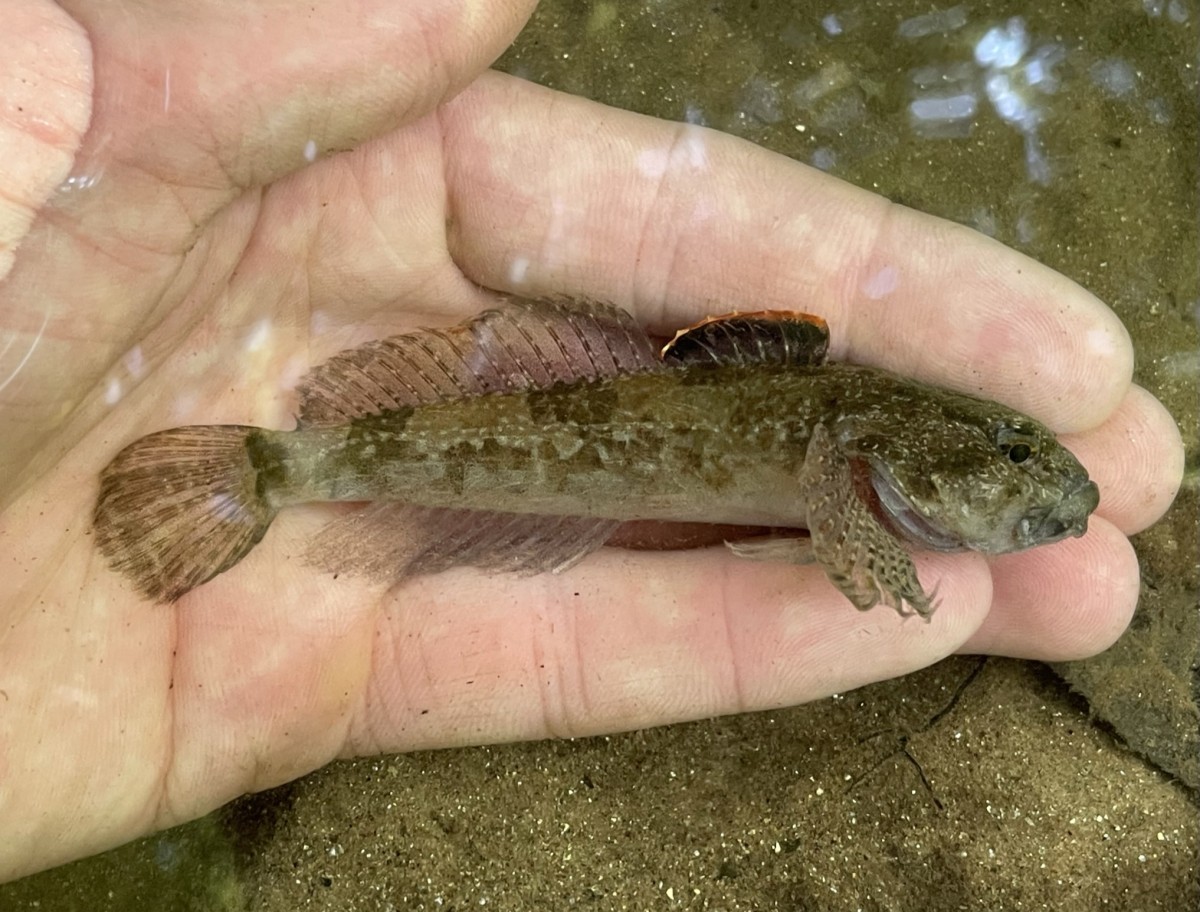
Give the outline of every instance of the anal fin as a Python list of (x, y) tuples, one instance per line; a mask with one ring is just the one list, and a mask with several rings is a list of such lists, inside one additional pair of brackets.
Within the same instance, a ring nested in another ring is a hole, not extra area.
[(766, 535), (780, 536), (801, 534), (798, 530), (750, 525), (685, 521), (632, 520), (623, 522), (606, 542), (606, 546), (638, 551), (688, 550), (721, 545), (739, 545), (748, 540), (760, 540)]
[(410, 577), (441, 572), (459, 566), (526, 574), (563, 571), (602, 546), (620, 522), (613, 520), (423, 507), (393, 502), (374, 503), (326, 526), (315, 538), (306, 554), (306, 562), (329, 572), (359, 574), (392, 584)]

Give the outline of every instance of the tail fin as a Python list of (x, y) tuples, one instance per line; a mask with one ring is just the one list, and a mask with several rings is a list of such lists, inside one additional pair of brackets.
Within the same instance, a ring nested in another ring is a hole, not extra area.
[(256, 429), (243, 426), (193, 426), (167, 430), (146, 436), (129, 445), (103, 470), (94, 521), (98, 546), (113, 568), (129, 577), (140, 592), (157, 601), (170, 602), (239, 562), (263, 536), (277, 511), (263, 497), (256, 470), (246, 448), (247, 435)]

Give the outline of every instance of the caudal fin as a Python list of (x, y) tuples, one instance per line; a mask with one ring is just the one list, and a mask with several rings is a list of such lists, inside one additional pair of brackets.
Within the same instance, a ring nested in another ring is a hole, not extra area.
[(196, 426), (171, 429), (146, 436), (129, 445), (103, 470), (94, 521), (98, 546), (114, 569), (126, 575), (144, 595), (168, 603), (239, 562), (264, 535), (276, 512), (259, 493), (258, 476), (246, 448), (247, 435), (256, 429), (243, 426)]

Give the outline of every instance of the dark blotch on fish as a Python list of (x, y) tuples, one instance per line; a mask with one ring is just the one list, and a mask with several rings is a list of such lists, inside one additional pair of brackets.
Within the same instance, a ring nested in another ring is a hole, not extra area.
[(567, 425), (582, 425), (603, 426), (611, 420), (619, 404), (617, 392), (611, 388), (599, 387), (589, 396), (576, 396), (573, 387), (560, 385), (546, 389), (531, 389), (526, 394), (530, 416), (536, 423), (557, 423)]
[[(783, 311), (713, 317), (680, 332), (660, 351), (624, 311), (599, 304), (512, 301), (456, 327), (410, 333), (345, 351), (311, 372), (302, 383), (298, 429), (286, 432), (238, 426), (184, 427), (154, 433), (125, 447), (102, 473), (94, 520), (98, 545), (111, 564), (152, 600), (171, 601), (234, 565), (261, 539), (280, 508), (313, 501), (367, 501), (371, 505), (327, 525), (310, 547), (307, 562), (335, 573), (356, 572), (389, 582), (463, 565), (525, 573), (561, 571), (605, 543), (624, 523), (655, 526), (659, 542), (706, 542), (702, 529), (760, 529), (765, 534), (728, 543), (744, 559), (819, 563), (852, 603), (862, 610), (879, 603), (929, 618), (936, 600), (920, 583), (907, 548), (1004, 553), (1083, 534), (1099, 493), (1080, 464), (1041, 423), (996, 403), (928, 386), (875, 369), (825, 362), (829, 331), (819, 318)], [(664, 524), (688, 524), (686, 535), (663, 534)]]

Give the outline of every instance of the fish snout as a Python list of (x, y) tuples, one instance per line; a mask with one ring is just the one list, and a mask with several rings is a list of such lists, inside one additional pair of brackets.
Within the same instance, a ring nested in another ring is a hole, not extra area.
[(1070, 537), (1080, 537), (1086, 533), (1089, 516), (1099, 504), (1099, 489), (1095, 483), (1086, 479), (1049, 509), (1036, 511), (1023, 518), (1019, 524), (1018, 535), (1023, 547), (1052, 543)]

